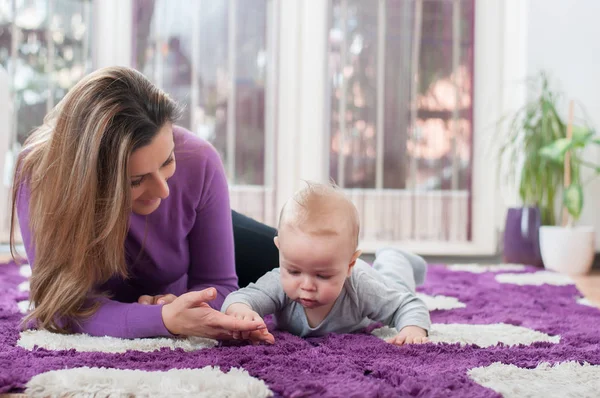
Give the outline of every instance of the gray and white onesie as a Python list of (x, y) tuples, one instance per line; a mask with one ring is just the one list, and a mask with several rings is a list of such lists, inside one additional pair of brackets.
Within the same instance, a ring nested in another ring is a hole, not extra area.
[(280, 281), (280, 270), (277, 268), (265, 274), (258, 281), (228, 295), (222, 307), (223, 313), (233, 303), (244, 303), (248, 305), (261, 316), (273, 314), (278, 328), (302, 337), (322, 336), (328, 333), (351, 333), (364, 328), (376, 320), (399, 330), (410, 325), (417, 326), (429, 331), (431, 325), (429, 312), (424, 302), (415, 295), (415, 286), (423, 283), (426, 270), (426, 263), (422, 258), (416, 255), (393, 249), (383, 249), (378, 251), (372, 267), (365, 262), (359, 259), (353, 268), (350, 276), (345, 282), (342, 290), (326, 318), (317, 326), (313, 328), (309, 324), (302, 305), (292, 300), (285, 294)]

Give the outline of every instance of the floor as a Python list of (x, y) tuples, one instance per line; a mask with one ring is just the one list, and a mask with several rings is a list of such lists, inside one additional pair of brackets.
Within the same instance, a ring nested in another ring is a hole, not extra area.
[(590, 274), (583, 276), (573, 278), (575, 281), (578, 288), (587, 299), (596, 306), (600, 309), (600, 270), (594, 269)]
[[(600, 269), (594, 268), (590, 274), (582, 276), (573, 277), (578, 288), (581, 292), (588, 300), (599, 308), (600, 308)], [(483, 258), (475, 261), (472, 259), (461, 259), (458, 262), (456, 258), (451, 259), (447, 258), (435, 257), (437, 258), (425, 258), (429, 263), (438, 264), (453, 262), (454, 263), (465, 262), (490, 263), (498, 263), (502, 260), (495, 258)], [(0, 398), (26, 398), (26, 394), (0, 394)], [(10, 260), (10, 255), (2, 253), (0, 256), (0, 263)], [(368, 256), (362, 256), (366, 261), (373, 260)]]

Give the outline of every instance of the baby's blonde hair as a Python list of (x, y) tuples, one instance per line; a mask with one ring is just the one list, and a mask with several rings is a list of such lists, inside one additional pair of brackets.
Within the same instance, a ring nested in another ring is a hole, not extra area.
[(326, 184), (306, 181), (306, 186), (294, 194), (284, 205), (281, 211), (279, 221), (279, 229), (286, 225), (295, 227), (310, 235), (323, 236), (342, 235), (347, 233), (354, 243), (354, 248), (358, 247), (360, 224), (358, 212), (355, 206), (339, 187), (332, 183)]

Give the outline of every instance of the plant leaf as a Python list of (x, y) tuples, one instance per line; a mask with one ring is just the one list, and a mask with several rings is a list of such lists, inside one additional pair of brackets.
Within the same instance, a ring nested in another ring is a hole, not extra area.
[(590, 128), (582, 126), (573, 126), (572, 135), (573, 142), (575, 147), (584, 147), (587, 143), (594, 133)]
[(564, 204), (568, 211), (575, 221), (579, 218), (583, 207), (583, 191), (581, 185), (577, 183), (573, 183), (564, 191), (563, 198)]
[(551, 143), (551, 144), (541, 148), (539, 152), (539, 155), (552, 161), (561, 163), (564, 162), (564, 156), (567, 151), (572, 147), (573, 143), (571, 139), (564, 138), (560, 138)]

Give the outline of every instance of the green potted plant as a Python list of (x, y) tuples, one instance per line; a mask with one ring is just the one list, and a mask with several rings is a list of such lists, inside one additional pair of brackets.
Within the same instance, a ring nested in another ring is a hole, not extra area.
[(499, 150), (499, 174), (503, 175), (505, 185), (510, 186), (518, 186), (518, 190), (521, 206), (509, 208), (505, 219), (503, 256), (505, 262), (514, 262), (542, 266), (542, 259), (539, 246), (539, 226), (544, 225), (555, 225), (556, 219), (554, 202), (562, 185), (563, 173), (563, 165), (554, 162), (540, 154), (541, 149), (559, 139), (566, 137), (566, 126), (557, 111), (558, 94), (550, 88), (549, 79), (542, 71), (538, 77), (529, 80), (529, 100), (510, 117), (506, 133), (499, 136), (497, 143)]
[(564, 165), (564, 186), (562, 198), (563, 208), (563, 217), (561, 225), (543, 226), (540, 230), (540, 246), (543, 259), (546, 268), (568, 274), (585, 274), (590, 270), (595, 252), (595, 232), (593, 226), (577, 226), (573, 225), (579, 220), (584, 204), (584, 187), (589, 181), (582, 182), (580, 175), (581, 168), (586, 167), (591, 169), (593, 173), (590, 180), (600, 174), (600, 165), (583, 159), (582, 152), (590, 145), (600, 145), (600, 139), (591, 128), (584, 126), (572, 126), (573, 103), (570, 105), (570, 119), (567, 137), (558, 139), (543, 148), (539, 152), (541, 156), (556, 165)]

